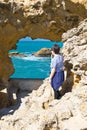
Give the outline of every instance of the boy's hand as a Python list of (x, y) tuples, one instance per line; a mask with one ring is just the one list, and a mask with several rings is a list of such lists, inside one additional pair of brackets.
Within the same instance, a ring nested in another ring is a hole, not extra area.
[(49, 83), (51, 83), (51, 78), (49, 78)]

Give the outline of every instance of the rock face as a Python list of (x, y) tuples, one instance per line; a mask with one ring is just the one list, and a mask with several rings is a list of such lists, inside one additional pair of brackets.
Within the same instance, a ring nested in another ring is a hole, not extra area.
[[(33, 91), (30, 95), (28, 92), (20, 92), (18, 96), (18, 101), (17, 105), (2, 109), (0, 112), (1, 119), (0, 120), (0, 130), (58, 130), (87, 130), (87, 19), (80, 23), (84, 19), (87, 17), (87, 4), (86, 0), (28, 0), (0, 0), (0, 86), (10, 88), (8, 80), (9, 76), (14, 72), (11, 60), (8, 56), (8, 51), (15, 47), (16, 42), (21, 38), (27, 36), (34, 38), (44, 38), (52, 40), (57, 41), (61, 40), (61, 35), (63, 34), (62, 38), (64, 45), (63, 53), (65, 58), (65, 65), (67, 69), (67, 76), (65, 84), (66, 88), (64, 87), (62, 88), (61, 93), (69, 92), (66, 94), (59, 100), (53, 100), (53, 91), (46, 79), (37, 91)], [(1, 99), (8, 104), (7, 94), (5, 100), (3, 100), (4, 95), (2, 93)], [(73, 85), (77, 89), (72, 90)], [(64, 34), (63, 33), (69, 30), (67, 33)], [(9, 94), (9, 89), (7, 89), (7, 90)], [(70, 92), (70, 88), (73, 92)], [(68, 29), (74, 28), (71, 30)]]
[(21, 100), (19, 97), (19, 101), (17, 105), (9, 108), (2, 109), (0, 112), (1, 119), (0, 122), (0, 130), (42, 130), (82, 130), (86, 130), (87, 128), (87, 85), (85, 86), (83, 86), (77, 89), (72, 91), (72, 93), (68, 93), (63, 96), (60, 100), (53, 100), (53, 91), (48, 81), (48, 79), (46, 79), (37, 91), (35, 90), (30, 94), (29, 94), (25, 92), (20, 92), (20, 94)]
[[(41, 85), (37, 91), (35, 90), (31, 93), (24, 91), (20, 91), (17, 96), (18, 96), (18, 101), (16, 105), (11, 107), (0, 110), (0, 130), (55, 130), (86, 130), (87, 128), (87, 19), (84, 20), (84, 21), (79, 24), (79, 26), (68, 31), (62, 35), (62, 40), (64, 43), (63, 51), (65, 62), (65, 66), (67, 70), (67, 76), (65, 84), (66, 88), (63, 86), (61, 93), (63, 94), (68, 91), (60, 100), (53, 100), (53, 91), (48, 81), (48, 79), (44, 80), (43, 84)], [(30, 31), (32, 31), (28, 34), (34, 38), (39, 36), (44, 38), (45, 37), (51, 39), (56, 40), (57, 36), (58, 35), (54, 35), (56, 31), (51, 31), (51, 33), (46, 33), (42, 30), (45, 29), (37, 21), (40, 16), (39, 14), (39, 17), (32, 16), (33, 10), (32, 9), (33, 3), (31, 6), (31, 15), (27, 15), (29, 14), (29, 9), (28, 7), (22, 18), (24, 18), (24, 16), (28, 16), (25, 19), (24, 26), (18, 30), (17, 25), (21, 25), (20, 22), (18, 21), (19, 24), (16, 25), (16, 22), (10, 21), (10, 17), (13, 18), (10, 16), (15, 16), (13, 20), (15, 20), (16, 19), (18, 15), (17, 11), (21, 10), (21, 14), (23, 14), (21, 7), (25, 7), (21, 5), (16, 8), (17, 3), (12, 3), (2, 1), (0, 4), (0, 8), (2, 11), (2, 6), (5, 14), (7, 15), (9, 11), (7, 11), (9, 6), (14, 8), (15, 9), (11, 8), (13, 12), (10, 12), (9, 17), (9, 18), (6, 23), (1, 22), (0, 41), (1, 46), (0, 47), (0, 78), (2, 78), (2, 80), (0, 80), (0, 85), (3, 86), (3, 81), (8, 87), (8, 83), (7, 81), (3, 79), (8, 79), (13, 70), (12, 67), (10, 60), (8, 57), (8, 50), (15, 46), (15, 42), (17, 39), (24, 36)], [(34, 33), (34, 29), (36, 31), (37, 26), (39, 29), (39, 24), (42, 29), (37, 31), (41, 31), (43, 32)], [(49, 7), (50, 7), (49, 4), (50, 0), (47, 0), (45, 4), (45, 9)], [(63, 2), (63, 5), (59, 6), (60, 10), (61, 12), (63, 8), (66, 9)], [(56, 5), (52, 3), (51, 3), (51, 7), (55, 7), (57, 4)], [(9, 103), (8, 102), (8, 99), (6, 102), (7, 96), (6, 94), (6, 99), (2, 101)], [(49, 13), (49, 10), (45, 10), (47, 14)], [(34, 8), (38, 9), (40, 7), (35, 6)], [(43, 18), (41, 14), (41, 18), (43, 24)], [(72, 89), (73, 85), (77, 89)], [(66, 3), (70, 2), (71, 1), (67, 0)], [(37, 13), (35, 9), (36, 16), (37, 16), (38, 11)], [(30, 23), (30, 20), (31, 16), (33, 17), (32, 18)], [(4, 95), (1, 95), (2, 100)], [(55, 22), (52, 21), (53, 26)], [(53, 11), (53, 9), (49, 8), (50, 10)], [(72, 92), (69, 92), (71, 88)], [(29, 20), (29, 21), (26, 21), (26, 19)], [(69, 26), (70, 29), (72, 27), (70, 26)], [(60, 3), (62, 2), (64, 1), (60, 1)], [(84, 16), (86, 16), (85, 14), (84, 12)], [(4, 19), (4, 15), (2, 15), (3, 17)], [(7, 34), (6, 36), (6, 32), (8, 32)], [(3, 40), (3, 44), (1, 44), (2, 42)], [(36, 2), (36, 0), (35, 1), (32, 2)], [(18, 3), (20, 3), (19, 0)], [(57, 2), (56, 0), (54, 1)], [(13, 35), (8, 35), (11, 34)], [(45, 35), (48, 34), (47, 36)], [(7, 37), (7, 42), (6, 40)]]
[(87, 10), (87, 0), (72, 0), (72, 2), (74, 2), (78, 4), (79, 3), (85, 6)]
[[(33, 38), (44, 38), (56, 41), (60, 41), (61, 39), (61, 34), (69, 29), (70, 29), (75, 26), (77, 26), (80, 21), (87, 17), (87, 12), (86, 7), (87, 2), (84, 0), (80, 1), (76, 0), (70, 1), (72, 0), (14, 0), (16, 1), (10, 0), (0, 0), (0, 79), (3, 79), (3, 81), (7, 80), (14, 70), (10, 58), (8, 58), (8, 50), (15, 48), (15, 45), (18, 40), (23, 37), (28, 36), (32, 37)], [(80, 2), (78, 3), (73, 3), (75, 2)], [(8, 83), (3, 83), (6, 84)]]
[[(63, 52), (65, 61), (67, 61), (68, 65), (69, 63), (72, 65), (72, 69), (71, 67), (73, 74), (74, 72), (74, 84), (75, 86), (73, 87), (77, 86), (78, 83), (78, 86), (81, 86), (82, 84), (87, 85), (87, 19), (86, 19), (82, 22), (81, 22), (77, 28), (74, 28), (68, 31), (62, 35), (62, 38), (64, 42)], [(68, 67), (69, 69), (69, 66)]]

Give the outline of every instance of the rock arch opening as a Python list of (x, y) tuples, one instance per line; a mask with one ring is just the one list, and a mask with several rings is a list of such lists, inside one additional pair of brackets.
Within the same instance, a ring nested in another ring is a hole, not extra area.
[(16, 46), (17, 44), (17, 46), (16, 50), (10, 50), (9, 52), (9, 56), (11, 59), (12, 60), (15, 72), (14, 73), (11, 77), (12, 78), (24, 78), (39, 79), (43, 79), (49, 76), (50, 70), (51, 51), (50, 48), (51, 48), (53, 44), (58, 44), (62, 49), (63, 43), (64, 42), (57, 42), (46, 39), (44, 39), (38, 38), (33, 40), (29, 37), (26, 37), (21, 39), (17, 42)]

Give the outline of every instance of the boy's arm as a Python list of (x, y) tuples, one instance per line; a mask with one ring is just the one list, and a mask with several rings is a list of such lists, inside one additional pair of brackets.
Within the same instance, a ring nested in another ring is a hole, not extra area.
[(50, 80), (51, 80), (55, 73), (56, 69), (54, 68), (52, 68), (51, 73), (49, 79)]

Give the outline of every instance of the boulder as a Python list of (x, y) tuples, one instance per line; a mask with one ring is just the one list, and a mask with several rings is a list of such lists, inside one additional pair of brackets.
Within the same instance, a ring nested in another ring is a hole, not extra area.
[(32, 55), (36, 56), (47, 57), (51, 56), (51, 49), (47, 48), (43, 48), (37, 52)]

